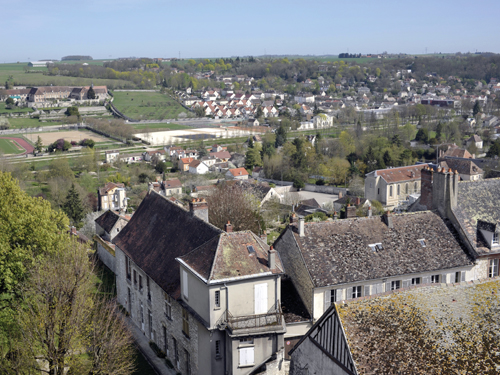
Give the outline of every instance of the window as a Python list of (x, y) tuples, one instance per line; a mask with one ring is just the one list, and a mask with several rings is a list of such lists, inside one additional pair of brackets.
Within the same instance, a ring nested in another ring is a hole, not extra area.
[(133, 270), (133, 278), (134, 286), (137, 287), (137, 274), (136, 270)]
[(220, 291), (216, 290), (218, 291), (215, 291), (215, 296), (214, 300), (215, 304), (215, 308), (220, 308)]
[(400, 289), (401, 285), (401, 284), (400, 280), (395, 280), (397, 281), (392, 281), (391, 284), (391, 290), (395, 290)]
[(425, 239), (419, 239), (418, 241), (422, 247), (426, 247), (426, 244)]
[(353, 300), (355, 298), (357, 298), (361, 297), (361, 286), (355, 286), (354, 288), (353, 286), (352, 296)]
[(416, 181), (414, 184), (414, 192), (417, 192), (418, 185)]
[(390, 186), (389, 191), (389, 196), (391, 196), (392, 198), (393, 192), (393, 186)]
[(499, 259), (492, 259), (490, 260), (489, 269), (489, 277), (495, 277), (499, 275)]
[(186, 299), (188, 299), (188, 277), (187, 272), (183, 270), (182, 273), (182, 286), (183, 294)]
[(331, 291), (330, 289), (330, 305), (334, 304), (336, 302), (337, 298), (337, 291), (336, 289), (332, 289)]
[(127, 256), (125, 256), (126, 275), (126, 276), (129, 281), (131, 278), (131, 262), (129, 257)]
[(190, 354), (185, 348), (184, 350), (185, 354), (185, 358), (186, 362), (185, 365), (186, 371), (186, 375), (191, 375), (190, 360)]
[(148, 301), (151, 301), (150, 284), (150, 280), (149, 276), (146, 276), (147, 295)]
[(150, 339), (154, 341), (153, 328), (153, 319), (151, 311), (148, 308), (148, 325), (149, 329)]
[(163, 325), (162, 328), (163, 335), (164, 351), (167, 356), (168, 356), (168, 339), (167, 330), (166, 326)]
[(408, 194), (409, 190), (409, 186), (407, 182), (405, 186), (405, 194)]
[(165, 316), (169, 319), (171, 319), (171, 297), (166, 293), (164, 293), (165, 303)]
[(432, 275), (431, 278), (431, 283), (439, 283), (440, 275)]
[(182, 311), (182, 330), (185, 336), (189, 338), (189, 314), (187, 310), (183, 308)]
[(246, 347), (244, 348), (240, 348), (239, 351), (239, 366), (253, 366), (254, 364), (254, 347)]
[(492, 245), (499, 245), (499, 233), (495, 232), (494, 234), (493, 232), (493, 236)]
[(139, 290), (141, 293), (143, 289), (142, 276), (143, 275), (139, 275)]
[(221, 354), (221, 342), (220, 340), (216, 340), (215, 343), (215, 357), (219, 359), (222, 357)]
[(174, 358), (176, 367), (178, 368), (180, 367), (179, 358), (179, 354), (177, 341), (173, 336), (172, 341), (173, 339), (174, 351)]
[(465, 275), (466, 275), (465, 271), (457, 271), (455, 274), (455, 283), (459, 283), (465, 281)]
[(377, 194), (380, 195), (380, 188), (377, 189)]
[(400, 186), (398, 183), (397, 188), (397, 194), (399, 197), (400, 193)]
[(411, 281), (411, 285), (417, 285), (421, 284), (421, 278), (419, 277), (415, 277), (417, 278), (412, 278)]

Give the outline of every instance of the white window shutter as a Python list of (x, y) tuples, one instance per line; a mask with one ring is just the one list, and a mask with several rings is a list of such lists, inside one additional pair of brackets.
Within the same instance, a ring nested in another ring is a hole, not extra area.
[(330, 306), (331, 305), (330, 300), (330, 295), (331, 291), (330, 290), (326, 290), (324, 293), (324, 311), (326, 311)]
[(383, 287), (383, 283), (380, 283), (376, 284), (376, 289), (375, 294), (380, 294), (384, 292)]
[(370, 285), (365, 285), (364, 288), (364, 292), (363, 296), (370, 296)]
[(430, 276), (426, 276), (422, 277), (422, 284), (430, 284), (431, 278)]
[(337, 289), (336, 294), (336, 302), (342, 301), (343, 297), (344, 289)]
[(447, 281), (448, 279), (447, 274), (442, 274), (440, 282), (442, 283), (446, 283), (449, 281)]
[(352, 299), (353, 288), (352, 287), (348, 287), (350, 288), (347, 288), (347, 294), (346, 299)]
[(411, 279), (406, 279), (408, 280), (403, 280), (403, 284), (402, 286), (403, 288), (407, 288), (410, 287), (411, 283)]
[(461, 277), (460, 281), (463, 282), (467, 281), (466, 280), (466, 271), (461, 271)]
[(388, 291), (391, 291), (391, 282), (386, 282), (385, 289), (386, 293)]

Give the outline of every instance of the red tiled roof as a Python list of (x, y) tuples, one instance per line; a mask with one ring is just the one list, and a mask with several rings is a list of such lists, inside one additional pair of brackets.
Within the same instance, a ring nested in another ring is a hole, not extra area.
[(421, 170), (429, 164), (421, 164), (417, 165), (409, 166), (405, 167), (393, 168), (375, 171), (375, 175), (381, 177), (388, 183), (392, 183), (406, 181), (416, 180), (421, 178)]
[(234, 177), (241, 176), (249, 175), (245, 168), (236, 168), (234, 169), (229, 169), (229, 170)]

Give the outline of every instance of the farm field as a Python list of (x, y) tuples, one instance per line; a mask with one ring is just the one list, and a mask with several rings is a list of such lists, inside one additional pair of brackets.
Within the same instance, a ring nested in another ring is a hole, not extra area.
[(6, 139), (0, 139), (0, 152), (4, 154), (4, 155), (15, 154), (23, 153), (25, 150), (20, 147), (16, 144), (14, 140)]
[[(0, 82), (5, 82), (12, 76), (13, 83), (17, 86), (48, 86), (52, 85), (57, 86), (87, 86), (93, 83), (96, 86), (104, 85), (111, 89), (116, 88), (134, 88), (137, 86), (132, 82), (123, 80), (101, 79), (84, 78), (78, 77), (54, 76), (50, 76), (43, 74), (49, 70), (45, 67), (39, 68), (29, 68), (29, 73), (25, 72), (24, 68), (27, 67), (27, 62), (20, 62), (19, 64), (15, 63), (4, 64), (0, 64)], [(97, 64), (102, 64), (102, 61), (96, 61)]]
[(193, 117), (193, 115), (179, 104), (168, 96), (157, 92), (143, 92), (137, 91), (123, 92), (114, 92), (114, 99), (113, 104), (117, 109), (130, 118), (138, 120), (158, 120), (176, 118), (179, 114), (183, 112), (189, 117)]
[(41, 139), (44, 146), (46, 146), (52, 143), (61, 138), (69, 142), (74, 141), (78, 142), (86, 138), (94, 140), (96, 142), (105, 142), (110, 141), (105, 137), (103, 137), (91, 132), (85, 131), (81, 131), (73, 130), (71, 131), (61, 131), (42, 133), (35, 133), (29, 134), (26, 136), (35, 138), (36, 140), (36, 136), (40, 136)]

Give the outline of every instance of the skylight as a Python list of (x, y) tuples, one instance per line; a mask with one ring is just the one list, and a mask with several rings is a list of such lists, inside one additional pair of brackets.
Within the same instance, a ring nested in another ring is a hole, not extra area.
[(373, 252), (376, 252), (377, 250), (377, 245), (375, 244), (369, 244), (369, 246)]
[(377, 251), (379, 251), (383, 250), (383, 248), (382, 243), (376, 243)]
[(255, 250), (253, 246), (249, 245), (248, 247), (247, 245), (247, 249), (249, 253), (250, 254), (254, 254), (255, 252)]
[(425, 239), (419, 239), (418, 241), (421, 245), (422, 247), (426, 247), (426, 244)]

